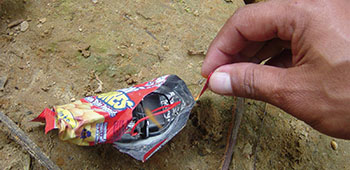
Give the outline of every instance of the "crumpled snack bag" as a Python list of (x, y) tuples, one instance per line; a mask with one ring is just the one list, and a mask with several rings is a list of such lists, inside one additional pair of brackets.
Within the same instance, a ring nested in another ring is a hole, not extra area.
[(60, 139), (77, 145), (88, 146), (105, 143), (111, 143), (122, 152), (126, 153), (139, 160), (145, 161), (180, 131), (185, 125), (188, 119), (190, 111), (195, 102), (185, 83), (177, 75), (166, 75), (138, 85), (94, 96), (89, 96), (69, 104), (55, 106), (51, 109), (46, 108), (34, 121), (45, 122), (45, 133), (54, 129), (58, 129)]

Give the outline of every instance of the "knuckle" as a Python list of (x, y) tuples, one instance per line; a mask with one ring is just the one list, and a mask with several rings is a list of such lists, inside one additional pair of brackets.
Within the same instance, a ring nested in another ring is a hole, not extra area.
[(256, 71), (257, 73), (256, 67), (253, 66), (255, 65), (249, 65), (245, 70), (244, 74), (243, 85), (243, 94), (244, 92), (245, 96), (248, 96), (252, 98), (256, 98), (255, 90), (256, 84), (255, 78), (256, 76)]
[(285, 110), (290, 110), (289, 106), (290, 107), (292, 105), (293, 101), (292, 102), (293, 97), (291, 97), (295, 94), (293, 88), (294, 87), (290, 87), (290, 83), (288, 82), (289, 78), (288, 77), (288, 73), (282, 71), (277, 75), (277, 79), (280, 80), (280, 81), (276, 83), (271, 87), (270, 91), (271, 99), (273, 101), (269, 101), (269, 102), (282, 108)]
[(231, 23), (238, 23), (237, 20), (239, 20), (243, 14), (241, 13), (244, 13), (244, 7), (239, 7), (233, 14), (229, 19), (228, 22)]

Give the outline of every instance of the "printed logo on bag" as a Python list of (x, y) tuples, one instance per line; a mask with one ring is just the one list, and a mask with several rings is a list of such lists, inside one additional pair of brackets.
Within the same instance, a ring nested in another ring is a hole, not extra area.
[(125, 109), (134, 107), (135, 104), (134, 103), (129, 97), (127, 94), (119, 91), (115, 91), (113, 92), (105, 93), (98, 96), (97, 95), (97, 99), (101, 100), (102, 102), (116, 110), (125, 110)]

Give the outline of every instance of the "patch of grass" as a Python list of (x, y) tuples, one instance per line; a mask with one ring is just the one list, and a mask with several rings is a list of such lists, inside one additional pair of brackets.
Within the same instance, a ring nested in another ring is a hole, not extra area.
[(91, 51), (97, 53), (101, 54), (105, 54), (116, 44), (111, 41), (109, 41), (102, 37), (106, 36), (104, 35), (100, 35), (94, 34), (87, 38), (87, 43), (88, 41), (91, 45)]

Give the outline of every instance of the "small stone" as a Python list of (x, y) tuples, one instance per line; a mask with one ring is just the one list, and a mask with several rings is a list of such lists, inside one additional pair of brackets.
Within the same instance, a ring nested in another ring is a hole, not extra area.
[(11, 28), (16, 26), (22, 23), (23, 21), (23, 19), (19, 19), (19, 20), (14, 21), (8, 24), (8, 28)]
[(92, 0), (92, 1), (95, 5), (98, 1), (96, 0)]
[(79, 44), (78, 51), (81, 52), (87, 50), (89, 50), (91, 46), (92, 45), (86, 44), (81, 44), (80, 46)]
[(199, 16), (199, 11), (197, 10), (196, 9), (193, 13), (194, 16)]
[(44, 33), (45, 34), (49, 34), (49, 30), (45, 30)]
[(8, 35), (10, 36), (14, 35), (14, 32), (9, 32)]
[(39, 28), (43, 27), (42, 26), (42, 24), (40, 23), (36, 26)]
[(170, 50), (169, 46), (163, 45), (163, 49), (166, 51), (169, 51)]
[(27, 21), (23, 21), (20, 25), (20, 29), (23, 33), (24, 32), (29, 28), (29, 23)]
[(73, 102), (77, 100), (75, 98), (71, 98), (70, 101)]
[(39, 23), (43, 23), (42, 24), (46, 22), (48, 20), (45, 18), (41, 18), (40, 20), (39, 18)]
[(0, 78), (0, 91), (4, 89), (6, 85), (8, 78), (7, 76), (3, 76), (1, 77)]
[(31, 111), (27, 111), (26, 114), (29, 115), (33, 114), (33, 112)]
[(49, 90), (49, 88), (47, 87), (42, 87), (41, 90), (45, 91), (43, 92), (48, 92)]
[(81, 33), (83, 30), (80, 26), (78, 29)]
[(90, 51), (85, 50), (83, 51), (82, 52), (82, 56), (86, 58), (90, 57), (91, 53)]
[(199, 55), (204, 55), (205, 57), (205, 51), (203, 50), (194, 50), (190, 49), (192, 50), (188, 50), (187, 54), (188, 52), (188, 55), (192, 56)]
[(331, 142), (331, 146), (333, 150), (337, 150), (338, 146), (338, 145), (333, 139)]

